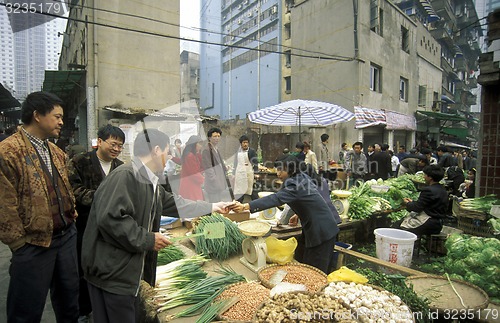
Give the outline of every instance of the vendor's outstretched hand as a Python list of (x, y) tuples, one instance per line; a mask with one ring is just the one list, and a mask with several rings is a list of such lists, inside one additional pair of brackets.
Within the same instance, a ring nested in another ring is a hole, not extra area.
[(413, 199), (408, 198), (403, 198), (403, 204), (405, 205), (413, 201), (411, 200)]
[(298, 225), (298, 221), (299, 219), (297, 214), (295, 214), (291, 216), (289, 220), (289, 225), (292, 226), (296, 226)]
[(232, 207), (231, 206), (231, 210), (238, 213), (244, 212), (247, 208), (246, 207), (247, 203), (243, 204), (237, 201), (234, 201), (234, 203)]

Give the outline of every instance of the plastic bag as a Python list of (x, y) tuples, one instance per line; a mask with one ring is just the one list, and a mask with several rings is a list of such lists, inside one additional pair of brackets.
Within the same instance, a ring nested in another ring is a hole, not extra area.
[(279, 294), (290, 292), (300, 291), (303, 292), (307, 292), (307, 288), (305, 285), (301, 284), (296, 284), (285, 282), (281, 282), (271, 289), (270, 293), (270, 297), (272, 297)]
[(267, 261), (271, 263), (276, 263), (280, 265), (284, 265), (292, 261), (294, 257), (294, 252), (297, 246), (297, 240), (293, 237), (286, 240), (280, 240), (274, 237), (270, 236), (265, 240), (267, 249)]
[(341, 268), (331, 273), (327, 276), (327, 280), (329, 283), (332, 282), (336, 282), (340, 281), (347, 282), (351, 282), (363, 284), (368, 282), (368, 279), (362, 275), (357, 273), (354, 271), (350, 269), (345, 266), (342, 266)]

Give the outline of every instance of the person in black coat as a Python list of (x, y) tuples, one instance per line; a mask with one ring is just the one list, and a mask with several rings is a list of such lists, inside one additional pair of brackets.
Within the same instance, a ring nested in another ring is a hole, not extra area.
[(290, 219), (289, 224), (292, 225), (297, 224), (300, 218), (305, 246), (302, 258), (302, 262), (315, 267), (328, 274), (334, 263), (333, 253), (336, 237), (339, 231), (335, 218), (327, 204), (318, 191), (316, 186), (311, 178), (299, 169), (299, 162), (295, 156), (290, 155), (283, 157), (275, 162), (278, 177), (283, 181), (283, 186), (277, 193), (243, 204), (237, 203), (231, 208), (237, 212), (248, 210), (253, 213), (285, 204), (288, 204), (295, 213)]
[(375, 179), (381, 178), (384, 180), (388, 179), (390, 173), (392, 173), (391, 156), (386, 152), (389, 147), (387, 144), (383, 144), (381, 148), (383, 150), (372, 155), (370, 163), (371, 171), (374, 175)]
[[(417, 201), (413, 201), (407, 197), (403, 199), (407, 210), (420, 214), (423, 212), (429, 217), (422, 224), (413, 228), (400, 227), (403, 229), (414, 233), (418, 236), (432, 234), (437, 234), (441, 232), (442, 226), (442, 221), (446, 216), (448, 208), (448, 194), (444, 187), (439, 182), (444, 176), (444, 172), (443, 168), (437, 165), (430, 165), (423, 168), (424, 177), (427, 186), (423, 188)], [(397, 223), (398, 227), (402, 225), (403, 220)]]

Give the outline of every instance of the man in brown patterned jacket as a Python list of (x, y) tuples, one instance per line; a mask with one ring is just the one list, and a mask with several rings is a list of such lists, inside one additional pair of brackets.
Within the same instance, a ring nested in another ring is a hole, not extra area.
[(57, 322), (78, 322), (78, 274), (75, 219), (77, 215), (75, 208), (75, 199), (68, 178), (65, 153), (47, 138), (58, 137), (63, 125), (63, 101), (54, 95), (46, 92), (35, 92), (28, 95), (22, 106), (21, 117), (23, 124), (19, 131), (0, 143), (0, 240), (9, 246), (12, 252), (11, 264), (9, 269), (10, 280), (7, 298), (7, 322), (40, 322), (48, 292), (51, 291), (51, 300)]

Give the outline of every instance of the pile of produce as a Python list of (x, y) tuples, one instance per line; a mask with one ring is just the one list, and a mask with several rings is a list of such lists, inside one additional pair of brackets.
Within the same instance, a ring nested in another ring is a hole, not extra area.
[(327, 283), (327, 275), (315, 268), (306, 265), (298, 264), (288, 264), (286, 265), (271, 265), (260, 270), (258, 276), (264, 286), (272, 287), (269, 282), (271, 278), (276, 272), (281, 271), (286, 272), (282, 280), (282, 282), (305, 285), (308, 292), (316, 292), (321, 290)]
[(200, 217), (198, 220), (193, 223), (193, 233), (203, 233), (205, 224), (221, 222), (224, 223), (225, 229), (225, 238), (219, 239), (206, 239), (203, 235), (196, 238), (195, 249), (197, 253), (207, 255), (212, 259), (223, 260), (228, 259), (230, 256), (241, 253), (242, 249), (242, 241), (247, 237), (239, 230), (237, 225), (227, 218), (217, 213), (213, 213), (212, 215)]
[(157, 265), (160, 266), (168, 264), (174, 261), (182, 259), (186, 256), (184, 252), (178, 247), (174, 245), (170, 245), (165, 248), (161, 249), (158, 253), (157, 261)]
[(299, 292), (293, 293), (285, 293), (276, 295), (262, 305), (257, 312), (253, 322), (356, 322), (356, 320), (351, 320), (350, 311), (342, 305), (340, 301), (332, 298), (323, 294), (311, 294)]
[(406, 277), (398, 274), (389, 275), (367, 268), (356, 269), (356, 271), (368, 278), (368, 283), (372, 285), (378, 286), (391, 293), (398, 296), (404, 304), (406, 304), (413, 313), (421, 313), (419, 321), (425, 322), (429, 322), (429, 301), (418, 296), (411, 287), (408, 286), (405, 281)]
[[(386, 211), (397, 210), (402, 207), (403, 198), (409, 198), (416, 200), (419, 194), (411, 178), (407, 174), (399, 177), (389, 179), (385, 181), (381, 179), (367, 181), (351, 189), (352, 194), (348, 199), (350, 205), (348, 213), (349, 218), (354, 219), (365, 219), (370, 218), (372, 214)], [(396, 221), (407, 215), (406, 209), (389, 217), (392, 221)], [(374, 185), (388, 186), (388, 192), (375, 192), (370, 188)]]
[(367, 285), (352, 283), (336, 282), (332, 282), (324, 290), (325, 295), (342, 302), (342, 304), (350, 309), (355, 317), (361, 322), (370, 322), (380, 320), (387, 322), (391, 321), (404, 323), (405, 322), (413, 322), (413, 315), (409, 308), (403, 303), (399, 297), (384, 290), (379, 290)]
[(492, 195), (488, 195), (480, 197), (475, 198), (463, 199), (463, 200), (459, 202), (460, 207), (467, 210), (477, 211), (487, 213), (489, 213), (491, 209), (492, 205), (499, 204), (500, 204), (500, 200), (498, 200), (494, 194), (490, 194)]
[(444, 261), (444, 270), (453, 278), (469, 282), (483, 289), (488, 295), (493, 302), (500, 303), (500, 241), (495, 238), (486, 238), (471, 236), (464, 234), (452, 234), (446, 239), (445, 246), (447, 250), (447, 255)]
[(219, 315), (221, 319), (232, 321), (251, 321), (253, 318), (256, 311), (260, 304), (269, 299), (270, 290), (257, 282), (251, 282), (245, 283), (245, 282), (228, 286), (216, 299), (216, 301), (220, 300), (229, 299), (233, 297), (237, 297), (238, 301), (223, 313)]
[[(160, 272), (157, 271), (157, 286), (154, 290), (154, 294), (148, 302), (153, 303), (159, 313), (184, 305), (193, 305), (180, 312), (167, 316), (167, 320), (182, 317), (186, 317), (200, 314), (201, 311), (212, 303), (215, 298), (221, 293), (226, 286), (246, 280), (243, 276), (235, 272), (231, 268), (221, 267), (217, 270), (218, 276), (209, 276), (199, 268), (195, 268), (196, 261), (201, 268), (201, 259), (207, 260), (199, 255), (194, 257), (173, 262), (162, 267)], [(183, 271), (177, 274), (169, 274), (167, 268), (175, 272), (178, 267), (184, 268), (187, 264), (191, 265), (191, 271), (187, 272)], [(214, 311), (209, 311), (209, 315)], [(223, 304), (219, 304), (221, 308)]]

